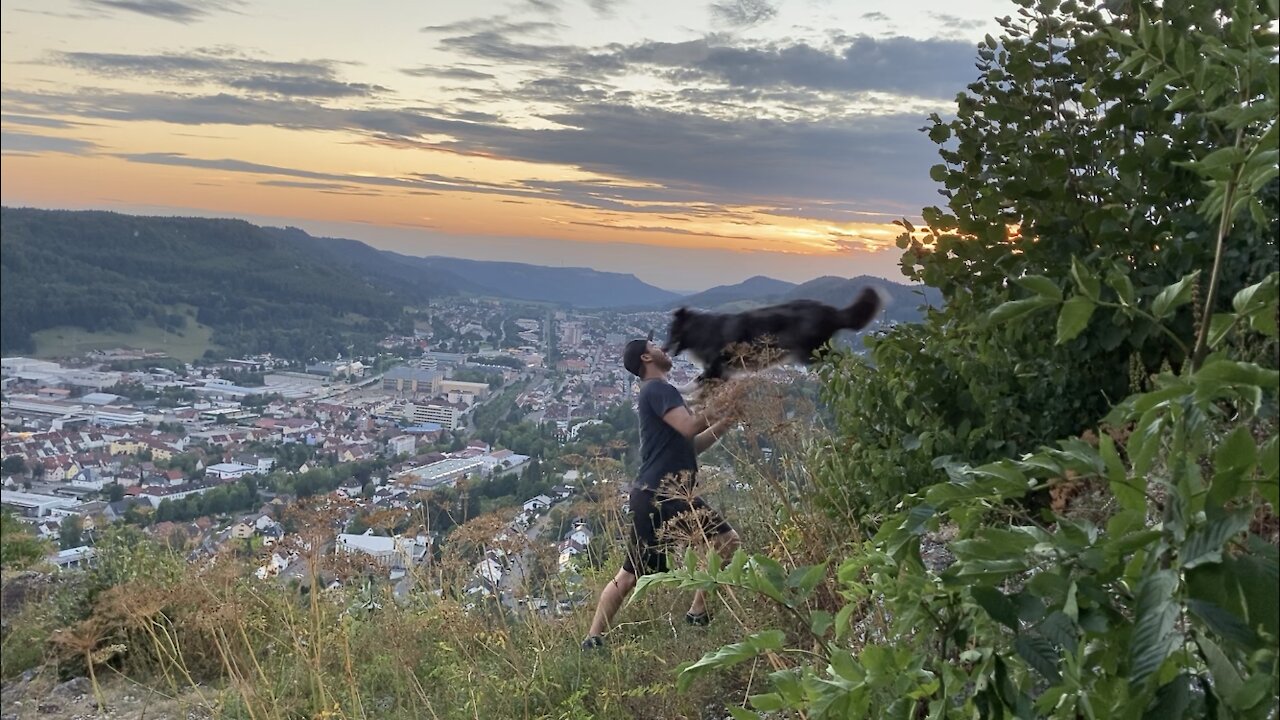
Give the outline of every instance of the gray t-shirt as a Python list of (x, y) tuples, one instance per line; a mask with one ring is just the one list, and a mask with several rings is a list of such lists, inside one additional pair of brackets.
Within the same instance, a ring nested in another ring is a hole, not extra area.
[(663, 420), (666, 413), (685, 404), (684, 398), (674, 386), (661, 379), (650, 379), (643, 383), (638, 399), (638, 413), (641, 444), (640, 452), (641, 458), (639, 471), (633, 487), (651, 490), (656, 490), (666, 476), (686, 473), (691, 483), (697, 471), (696, 454), (693, 441), (683, 435)]

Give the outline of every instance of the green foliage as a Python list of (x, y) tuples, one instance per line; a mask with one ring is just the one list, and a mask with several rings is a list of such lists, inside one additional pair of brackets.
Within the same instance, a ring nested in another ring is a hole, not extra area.
[(0, 566), (7, 570), (21, 570), (40, 562), (49, 551), (46, 544), (31, 534), (27, 526), (17, 519), (7, 508), (0, 515)]
[(72, 516), (64, 519), (60, 527), (59, 542), (59, 547), (64, 550), (78, 547), (84, 544), (84, 532), (82, 519), (78, 516)]
[[(896, 328), (870, 341), (871, 363), (848, 358), (824, 370), (840, 433), (815, 453), (815, 483), (832, 516), (849, 521), (850, 535), (873, 524), (873, 539), (852, 544), (830, 580), (818, 566), (788, 569), (770, 558), (742, 556), (646, 578), (643, 589), (666, 586), (745, 589), (782, 607), (805, 637), (783, 641), (762, 629), (683, 668), (682, 679), (765, 655), (775, 663), (767, 692), (749, 698), (754, 711), (798, 711), (809, 717), (1270, 718), (1280, 711), (1280, 603), (1274, 590), (1280, 577), (1274, 527), (1278, 503), (1276, 325), (1280, 279), (1277, 269), (1277, 3), (1223, 2), (1108, 5), (1027, 1), (999, 40), (988, 38), (979, 48), (981, 78), (959, 97), (955, 120), (934, 119), (929, 136), (944, 147), (934, 178), (945, 184), (949, 210), (927, 209), (924, 234), (905, 223), (903, 270), (943, 291), (948, 305), (919, 327)], [(832, 606), (805, 593), (811, 579), (841, 599)], [(804, 648), (817, 659), (781, 662)]]

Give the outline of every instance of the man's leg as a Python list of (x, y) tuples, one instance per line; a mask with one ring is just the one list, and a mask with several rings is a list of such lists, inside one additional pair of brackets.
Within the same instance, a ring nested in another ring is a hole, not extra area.
[[(731, 529), (708, 538), (708, 545), (714, 548), (719, 557), (725, 560), (730, 559), (741, 545), (740, 538), (735, 530)], [(696, 590), (688, 614), (695, 617), (704, 615), (706, 611), (705, 600), (705, 590)]]
[(602, 635), (607, 628), (628, 594), (635, 586), (637, 582), (637, 576), (625, 569), (620, 569), (614, 579), (609, 582), (601, 592), (594, 617), (588, 634), (589, 638)]

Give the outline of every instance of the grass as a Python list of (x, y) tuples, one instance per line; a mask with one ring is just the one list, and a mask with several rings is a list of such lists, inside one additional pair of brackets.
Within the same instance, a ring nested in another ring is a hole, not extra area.
[[(543, 543), (526, 546), (523, 536), (498, 540), (511, 513), (480, 516), (457, 527), (443, 544), (441, 557), (415, 573), (415, 590), (397, 602), (384, 575), (372, 586), (362, 580), (371, 569), (353, 557), (321, 552), (340, 510), (332, 499), (319, 499), (290, 519), (302, 532), (285, 540), (307, 560), (308, 576), (285, 584), (250, 578), (255, 562), (226, 554), (216, 563), (191, 565), (148, 543), (118, 542), (108, 535), (99, 544), (99, 565), (58, 598), (25, 607), (5, 642), (4, 674), (11, 677), (34, 663), (45, 677), (88, 676), (97, 702), (109, 704), (121, 686), (139, 683), (151, 691), (209, 709), (211, 717), (273, 720), (322, 717), (329, 720), (518, 718), (525, 720), (586, 720), (592, 718), (723, 718), (762, 688), (764, 674), (782, 667), (779, 658), (760, 658), (694, 681), (686, 691), (675, 688), (678, 669), (763, 627), (795, 627), (761, 596), (727, 589), (708, 602), (716, 621), (704, 628), (684, 624), (690, 591), (658, 586), (621, 609), (601, 651), (583, 652), (579, 645), (591, 622), (597, 592), (613, 576), (623, 556), (620, 542), (609, 543), (609, 556), (582, 571), (587, 604), (563, 615), (534, 618), (463, 594), (478, 558), (496, 546), (516, 556), (532, 549), (535, 567), (516, 594), (560, 599), (575, 590), (555, 569), (557, 552)], [(781, 519), (774, 483), (752, 482), (750, 493), (726, 489), (712, 472), (704, 488), (742, 533), (746, 549), (799, 565), (826, 558), (831, 539), (807, 534), (824, 527), (801, 508)], [(569, 508), (573, 515), (601, 520), (607, 538), (624, 534), (620, 495), (611, 486)], [(739, 468), (763, 468), (754, 442), (742, 437), (728, 448)], [(346, 580), (341, 589), (308, 591), (326, 585), (319, 575)], [(769, 422), (774, 449), (787, 439), (784, 428)], [(762, 402), (779, 414), (781, 403)], [(17, 646), (37, 652), (9, 654)]]
[(188, 324), (179, 334), (167, 331), (155, 325), (140, 325), (131, 332), (90, 332), (83, 329), (69, 326), (61, 326), (40, 331), (32, 334), (36, 346), (36, 357), (47, 358), (78, 356), (90, 351), (127, 347), (163, 352), (174, 358), (189, 362), (201, 356), (214, 345), (211, 341), (212, 329), (194, 321), (190, 308), (183, 307), (182, 311), (189, 316)]

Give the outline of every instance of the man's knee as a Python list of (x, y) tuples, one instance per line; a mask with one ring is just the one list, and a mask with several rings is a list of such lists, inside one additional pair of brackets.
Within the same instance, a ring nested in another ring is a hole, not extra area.
[(612, 583), (622, 595), (628, 594), (635, 586), (637, 582), (637, 576), (625, 570), (620, 570), (613, 580)]

